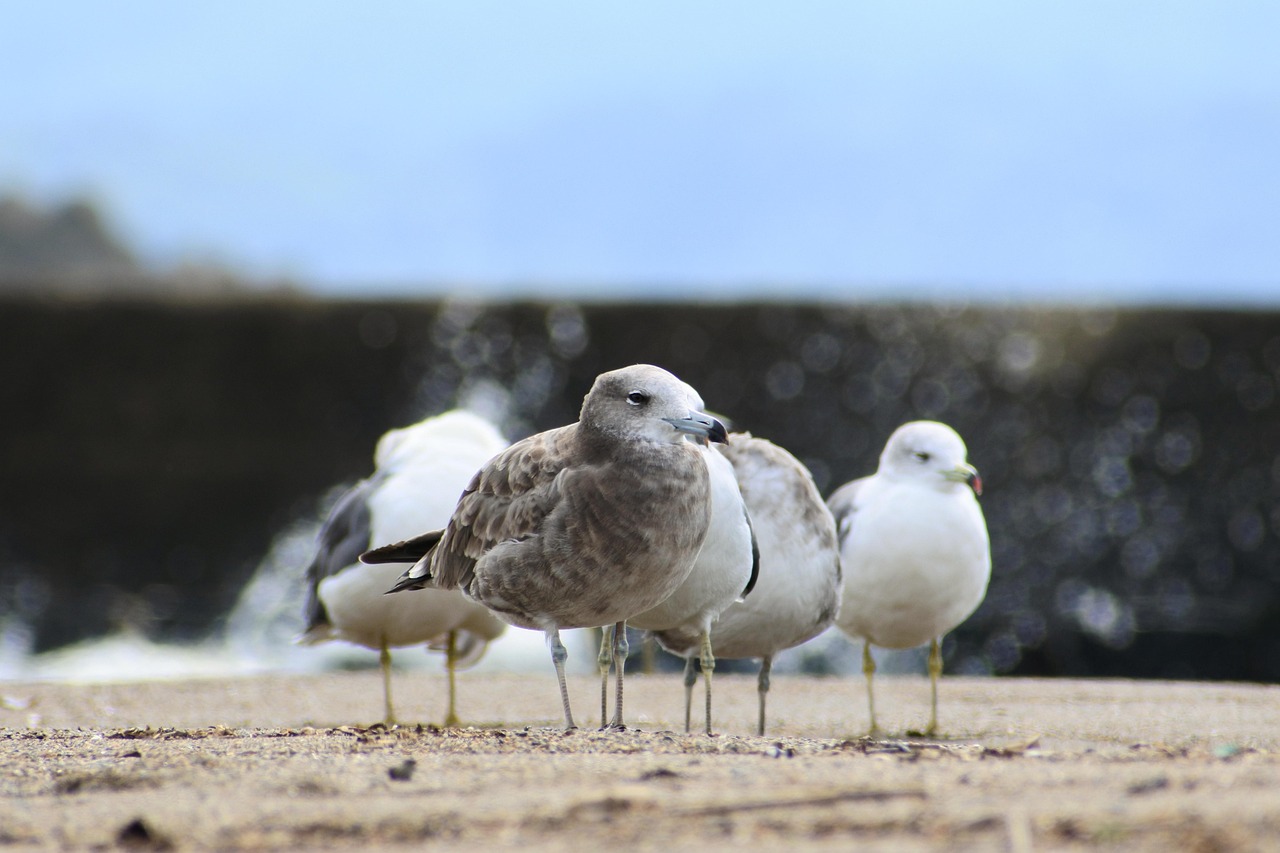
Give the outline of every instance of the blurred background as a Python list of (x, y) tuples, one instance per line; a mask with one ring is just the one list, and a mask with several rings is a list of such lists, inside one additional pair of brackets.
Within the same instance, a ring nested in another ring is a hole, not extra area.
[[(0, 48), (0, 530), (0, 677), (143, 676), (221, 666), (288, 668), (375, 661), (288, 646), (301, 626), (302, 576), (321, 518), (343, 486), (371, 472), (373, 443), (383, 431), (459, 405), (492, 417), (512, 439), (571, 421), (597, 372), (644, 360), (671, 368), (741, 427), (781, 443), (809, 465), (823, 493), (872, 470), (887, 434), (909, 418), (939, 418), (959, 429), (984, 477), (995, 568), (986, 603), (946, 642), (948, 669), (958, 672), (1280, 680), (1280, 240), (1275, 217), (1280, 193), (1280, 9), (1267, 3), (1078, 2), (1044, 9), (1013, 2), (650, 4), (630, 10), (559, 1), (512, 9), (508, 4), (229, 2), (202, 9), (139, 0), (116, 4), (6, 2)], [(852, 672), (850, 649), (829, 637), (792, 656), (792, 668)]]

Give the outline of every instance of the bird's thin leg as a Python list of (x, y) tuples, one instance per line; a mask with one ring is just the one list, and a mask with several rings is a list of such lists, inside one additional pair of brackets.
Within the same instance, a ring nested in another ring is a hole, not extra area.
[(608, 687), (608, 678), (613, 655), (611, 634), (612, 626), (601, 627), (601, 643), (597, 660), (598, 666), (602, 681), (601, 690), (601, 727), (605, 728), (608, 723), (607, 701)]
[(690, 732), (691, 724), (691, 704), (693, 687), (697, 679), (697, 669), (696, 658), (691, 655), (686, 660), (686, 665), (684, 671), (684, 682), (686, 703), (685, 706), (685, 731), (687, 735)]
[(701, 656), (700, 664), (704, 675), (706, 696), (705, 709), (705, 731), (707, 735), (712, 735), (712, 677), (715, 667), (715, 658), (713, 652), (709, 628), (702, 633)]
[(446, 663), (448, 694), (448, 708), (444, 723), (445, 727), (455, 727), (461, 724), (456, 712), (456, 672), (457, 650), (457, 631), (449, 631), (447, 636), (446, 655)]
[(389, 727), (394, 726), (396, 722), (392, 699), (391, 674), (391, 654), (385, 638), (381, 640), (380, 655), (380, 665), (383, 678), (384, 696), (384, 724)]
[(553, 629), (548, 635), (553, 663), (555, 667), (562, 699), (566, 731), (575, 729), (571, 711), (564, 666), (568, 656), (567, 651), (561, 641), (558, 629)]
[(652, 674), (656, 672), (657, 664), (657, 643), (652, 634), (646, 634), (642, 642), (641, 654), (642, 672), (646, 674)]
[(943, 665), (938, 638), (934, 638), (931, 642), (928, 660), (928, 669), (931, 680), (931, 711), (929, 723), (925, 733), (932, 736), (937, 732), (937, 710), (938, 682), (943, 670)]
[(766, 722), (766, 700), (770, 687), (770, 676), (772, 664), (772, 655), (765, 655), (762, 659), (758, 680), (759, 716), (758, 727), (758, 735), (763, 736), (765, 732)]
[(616, 684), (615, 709), (613, 718), (608, 728), (619, 729), (624, 729), (623, 716), (623, 683), (626, 658), (629, 650), (625, 621), (620, 621), (613, 627), (613, 647)]
[(871, 645), (869, 641), (864, 641), (863, 658), (863, 672), (866, 678), (870, 726), (869, 733), (875, 735), (878, 731), (876, 720), (873, 687), (873, 678), (876, 671), (876, 665), (870, 651)]

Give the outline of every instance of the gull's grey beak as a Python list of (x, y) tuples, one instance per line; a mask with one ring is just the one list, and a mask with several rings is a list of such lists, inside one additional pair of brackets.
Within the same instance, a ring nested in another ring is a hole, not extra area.
[(723, 424), (718, 420), (703, 413), (691, 411), (685, 418), (663, 418), (678, 431), (716, 443), (728, 443), (727, 431)]
[(981, 496), (983, 492), (983, 486), (981, 478), (976, 468), (968, 463), (962, 463), (954, 468), (943, 472), (944, 476), (950, 480), (966, 483), (974, 492), (976, 496)]

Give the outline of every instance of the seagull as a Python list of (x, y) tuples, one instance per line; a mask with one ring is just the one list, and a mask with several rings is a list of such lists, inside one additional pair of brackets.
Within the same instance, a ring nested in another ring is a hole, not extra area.
[(931, 713), (926, 735), (937, 731), (937, 682), (943, 668), (939, 640), (971, 615), (984, 598), (991, 571), (989, 536), (978, 500), (983, 485), (976, 469), (967, 462), (967, 448), (959, 435), (947, 425), (929, 420), (906, 423), (891, 435), (881, 455), (876, 474), (842, 485), (827, 501), (838, 526), (844, 574), (843, 605), (837, 624), (848, 636), (863, 640), (863, 670), (866, 680), (871, 733), (877, 730), (872, 680), (876, 669), (869, 647), (903, 649), (929, 643), (928, 669), (931, 681)]
[(460, 590), (513, 625), (545, 632), (560, 688), (566, 729), (575, 729), (563, 670), (567, 654), (558, 634), (562, 628), (614, 626), (613, 653), (618, 688), (611, 728), (623, 728), (623, 669), (626, 650), (625, 621), (658, 605), (686, 581), (711, 522), (711, 481), (700, 449), (684, 439), (688, 435), (718, 443), (727, 440), (722, 423), (690, 407), (687, 386), (667, 371), (651, 365), (634, 365), (599, 375), (585, 399), (578, 422), (520, 440), (480, 469), (465, 491), (445, 529), (377, 549), (360, 557), (366, 562), (414, 562), (392, 591), (425, 587)]
[(456, 591), (426, 590), (389, 598), (383, 594), (399, 575), (397, 567), (364, 565), (357, 556), (375, 543), (402, 539), (430, 526), (444, 524), (476, 467), (507, 447), (507, 443), (488, 420), (458, 409), (385, 434), (375, 447), (375, 474), (351, 487), (334, 506), (319, 534), (317, 554), (305, 572), (308, 589), (305, 630), (297, 640), (305, 645), (338, 639), (379, 651), (384, 691), (385, 723), (396, 724), (391, 688), (391, 648), (422, 644), (445, 652), (450, 694), (445, 725), (456, 725), (455, 670), (479, 659), (488, 643), (503, 632), (505, 624)]
[[(832, 624), (840, 605), (841, 570), (835, 524), (807, 468), (787, 451), (767, 440), (744, 432), (731, 434), (729, 442), (714, 449), (731, 463), (753, 527), (759, 550), (759, 573), (751, 593), (727, 607), (711, 628), (710, 644), (721, 659), (762, 658), (758, 681), (758, 733), (763, 736), (766, 724), (766, 700), (774, 655), (818, 636)], [(679, 628), (655, 632), (656, 639), (666, 650), (685, 658), (686, 724), (688, 728), (693, 687), (696, 681), (695, 661), (701, 650), (700, 632), (687, 624)]]
[[(626, 621), (633, 627), (653, 632), (683, 628), (697, 632), (700, 638), (699, 658), (706, 685), (706, 734), (712, 734), (711, 713), (711, 680), (716, 663), (711, 638), (712, 624), (726, 608), (752, 591), (759, 571), (759, 552), (750, 518), (731, 463), (708, 443), (699, 447), (710, 474), (712, 514), (707, 536), (687, 579), (672, 595), (655, 607)], [(602, 720), (606, 713), (605, 703), (610, 657), (608, 653), (609, 632), (605, 631), (599, 661), (602, 677)], [(704, 408), (701, 399), (690, 387), (691, 401), (697, 409)], [(689, 706), (687, 702), (685, 729), (690, 730)], [(691, 668), (686, 678), (693, 677)], [(687, 664), (692, 667), (692, 655)]]

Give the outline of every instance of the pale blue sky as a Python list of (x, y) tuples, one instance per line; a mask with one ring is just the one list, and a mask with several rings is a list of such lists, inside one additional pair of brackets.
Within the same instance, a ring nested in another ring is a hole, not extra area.
[(855, 298), (888, 294), (1280, 303), (1280, 5), (1269, 2), (916, 2), (700, 3), (282, 2), (0, 2), (0, 187), (42, 201), (87, 192), (104, 205), (128, 241), (161, 265), (188, 255), (217, 257), (260, 276), (289, 275), (321, 292), (639, 293), (722, 298), (776, 292)]

